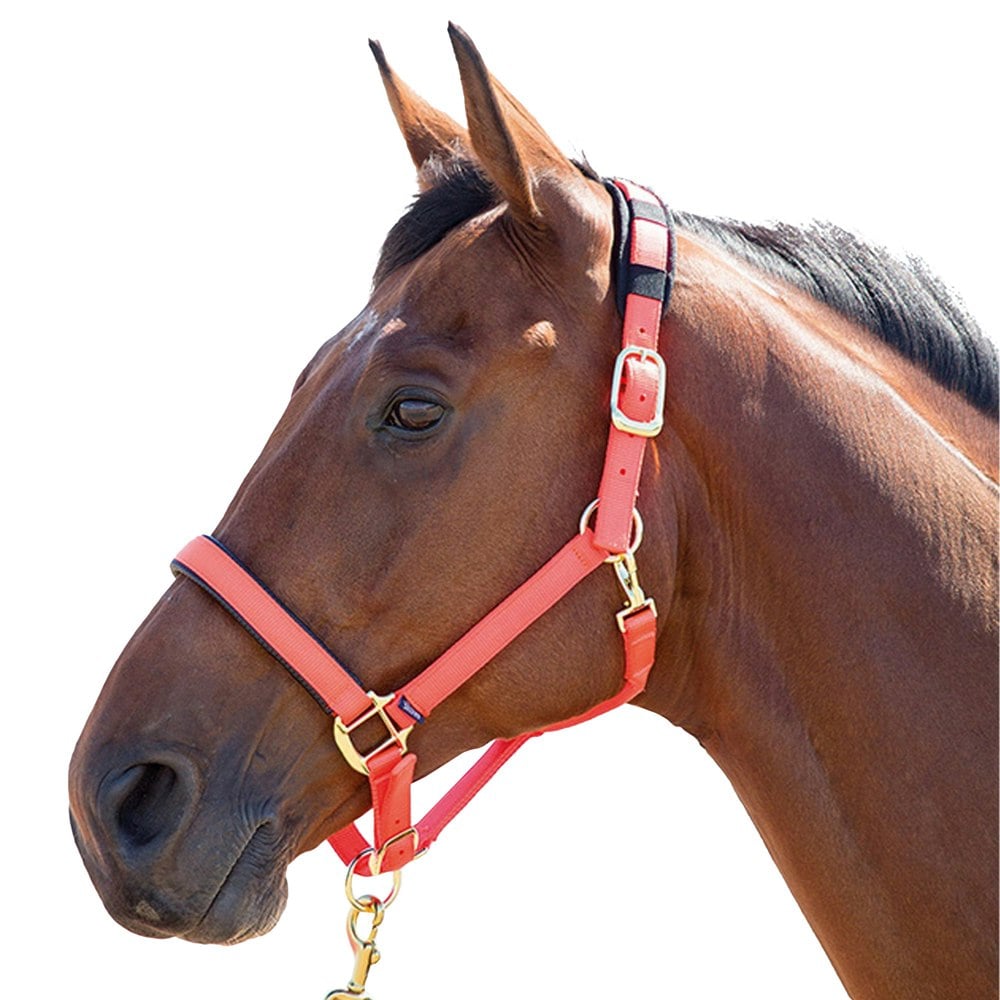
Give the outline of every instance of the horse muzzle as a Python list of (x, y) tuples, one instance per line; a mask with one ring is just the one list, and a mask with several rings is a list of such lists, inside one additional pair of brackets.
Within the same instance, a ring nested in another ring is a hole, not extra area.
[(285, 872), (289, 858), (275, 820), (226, 797), (207, 794), (199, 767), (187, 754), (172, 748), (153, 747), (138, 756), (113, 749), (91, 755), (81, 742), (70, 768), (70, 817), (75, 839), (91, 879), (110, 915), (129, 930), (148, 937), (178, 937), (201, 943), (233, 943), (268, 932), (277, 922), (288, 896)]

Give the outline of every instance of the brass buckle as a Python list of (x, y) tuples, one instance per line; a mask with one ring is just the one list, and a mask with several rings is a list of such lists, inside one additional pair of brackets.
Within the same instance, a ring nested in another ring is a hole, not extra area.
[[(630, 346), (622, 349), (617, 357), (614, 368), (611, 395), (611, 420), (614, 427), (621, 431), (643, 437), (654, 437), (660, 433), (664, 421), (663, 417), (667, 377), (665, 362), (658, 352), (649, 348)], [(623, 412), (618, 405), (621, 393), (625, 362), (629, 357), (636, 357), (641, 361), (653, 360), (657, 369), (657, 393), (654, 417), (647, 421), (635, 420)]]
[(369, 858), (369, 871), (373, 877), (381, 874), (386, 852), (401, 840), (412, 836), (413, 842), (414, 860), (422, 855), (419, 851), (419, 831), (412, 826), (400, 833), (396, 834), (383, 843)]
[[(346, 724), (340, 716), (334, 718), (334, 736), (335, 742), (347, 762), (353, 769), (366, 776), (370, 774), (369, 761), (379, 753), (393, 745), (398, 746), (401, 756), (407, 752), (407, 739), (413, 728), (413, 724), (400, 730), (385, 709), (395, 698), (395, 692), (382, 697), (369, 690), (367, 697), (372, 701), (372, 707), (363, 713), (350, 724)], [(351, 738), (353, 731), (376, 715), (380, 718), (388, 733), (388, 737), (367, 754), (363, 754), (355, 747)]]

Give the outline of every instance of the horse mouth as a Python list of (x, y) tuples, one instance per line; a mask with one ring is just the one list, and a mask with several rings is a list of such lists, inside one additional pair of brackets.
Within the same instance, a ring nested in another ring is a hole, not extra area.
[(270, 824), (265, 823), (258, 827), (237, 856), (197, 923), (191, 929), (175, 935), (187, 940), (198, 943), (235, 944), (266, 933), (274, 927), (283, 912), (287, 899), (286, 863), (274, 849), (274, 835)]
[(112, 872), (87, 849), (75, 819), (71, 816), (71, 825), (86, 867), (110, 915), (127, 930), (142, 936), (157, 938), (176, 937), (196, 943), (235, 944), (266, 933), (275, 926), (287, 902), (287, 854), (277, 845), (278, 838), (271, 822), (259, 825), (237, 852), (230, 866), (215, 883), (216, 889), (192, 886), (190, 881), (173, 880), (168, 884), (137, 871)]

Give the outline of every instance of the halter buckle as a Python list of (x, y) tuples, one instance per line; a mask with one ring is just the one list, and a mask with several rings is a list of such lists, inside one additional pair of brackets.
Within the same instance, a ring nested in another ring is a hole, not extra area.
[[(407, 752), (407, 739), (414, 725), (400, 729), (386, 711), (387, 706), (395, 700), (395, 692), (382, 697), (369, 690), (367, 694), (373, 706), (347, 725), (339, 715), (334, 720), (334, 738), (336, 744), (346, 761), (353, 769), (366, 776), (370, 775), (369, 762), (376, 755), (394, 745), (399, 749), (401, 757)], [(367, 754), (362, 754), (354, 745), (351, 735), (356, 729), (376, 715), (380, 718), (388, 733), (388, 737)]]
[(422, 856), (427, 851), (426, 846), (422, 853), (419, 849), (419, 831), (412, 826), (397, 834), (387, 840), (369, 856), (369, 871), (372, 876), (377, 876), (381, 874), (387, 851), (400, 842), (408, 838), (412, 838), (413, 844), (413, 861)]
[[(661, 355), (654, 349), (635, 346), (627, 346), (618, 353), (613, 374), (611, 394), (611, 420), (614, 427), (623, 432), (642, 437), (655, 437), (660, 433), (664, 422), (664, 411), (667, 376), (665, 362)], [(657, 384), (654, 416), (647, 420), (637, 420), (627, 415), (619, 406), (622, 391), (626, 360), (633, 357), (641, 362), (653, 361), (657, 370)]]

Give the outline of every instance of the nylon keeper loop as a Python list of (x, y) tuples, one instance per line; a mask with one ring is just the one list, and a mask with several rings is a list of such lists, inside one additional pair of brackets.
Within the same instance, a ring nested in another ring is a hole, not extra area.
[(630, 252), (630, 263), (665, 271), (668, 263), (668, 249), (664, 224), (639, 218), (633, 220), (632, 241)]

